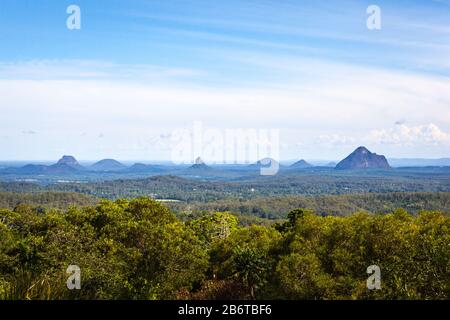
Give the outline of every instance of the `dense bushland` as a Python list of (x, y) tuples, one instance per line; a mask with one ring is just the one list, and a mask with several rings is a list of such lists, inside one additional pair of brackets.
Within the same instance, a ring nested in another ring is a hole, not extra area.
[[(301, 209), (290, 211), (287, 221), (271, 226), (240, 226), (233, 214), (212, 212), (183, 222), (164, 206), (148, 198), (130, 200), (104, 201), (95, 206), (75, 207), (65, 210), (34, 208), (21, 204), (13, 210), (0, 209), (0, 298), (5, 299), (450, 299), (450, 217), (444, 213), (424, 211), (414, 217), (401, 209), (385, 215), (356, 214), (346, 217), (314, 215), (311, 211)], [(381, 269), (382, 290), (367, 290), (367, 266), (378, 265)], [(69, 265), (78, 265), (81, 269), (81, 290), (68, 290), (66, 269)]]

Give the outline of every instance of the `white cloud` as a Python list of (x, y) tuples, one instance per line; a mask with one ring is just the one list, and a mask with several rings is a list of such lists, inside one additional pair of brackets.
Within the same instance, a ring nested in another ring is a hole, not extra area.
[[(17, 138), (3, 140), (0, 146), (4, 152), (3, 157), (28, 159), (31, 152), (36, 158), (58, 157), (62, 150), (72, 149), (82, 159), (92, 159), (109, 156), (125, 159), (154, 159), (159, 156), (156, 149), (167, 149), (165, 136), (159, 136), (180, 128), (190, 128), (194, 121), (201, 121), (209, 128), (248, 128), (281, 129), (282, 144), (289, 144), (310, 152), (303, 156), (321, 158), (323, 150), (317, 146), (333, 148), (333, 154), (344, 146), (352, 147), (364, 144), (411, 146), (424, 144), (436, 146), (436, 154), (448, 156), (447, 150), (437, 149), (438, 145), (447, 145), (450, 128), (450, 78), (365, 68), (316, 60), (294, 59), (277, 60), (269, 57), (253, 57), (252, 63), (269, 73), (281, 76), (274, 82), (263, 81), (241, 86), (238, 81), (235, 86), (219, 87), (207, 83), (192, 85), (188, 75), (186, 80), (162, 81), (129, 81), (125, 79), (95, 78), (91, 79), (65, 78), (65, 70), (48, 69), (55, 76), (50, 79), (35, 79), (36, 72), (26, 73), (26, 66), (18, 66), (22, 77), (0, 80), (0, 108), (2, 120), (0, 135), (9, 135)], [(408, 127), (404, 124), (389, 129), (391, 124), (400, 119), (416, 125)], [(22, 128), (33, 128), (40, 135), (20, 135)], [(110, 69), (106, 62), (106, 67), (85, 67), (94, 74), (105, 68)], [(104, 139), (91, 139), (100, 133), (104, 134)], [(46, 66), (39, 71), (46, 75)], [(128, 69), (125, 65), (113, 69)], [(243, 55), (241, 59), (251, 58)]]
[(450, 146), (450, 133), (444, 131), (434, 124), (411, 126), (410, 127), (404, 124), (400, 124), (393, 128), (389, 129), (375, 130), (370, 133), (370, 138), (373, 142), (381, 144), (390, 144), (400, 146), (415, 146), (417, 147), (425, 145), (430, 146)]
[(413, 126), (409, 126), (403, 123), (397, 122), (395, 126), (396, 127), (371, 130), (369, 133), (361, 135), (327, 134), (319, 135), (315, 142), (319, 145), (326, 146), (355, 146), (360, 144), (369, 145), (390, 145), (402, 147), (414, 147), (419, 148), (425, 146), (450, 146), (450, 133), (443, 130), (433, 123), (427, 124), (421, 124)]

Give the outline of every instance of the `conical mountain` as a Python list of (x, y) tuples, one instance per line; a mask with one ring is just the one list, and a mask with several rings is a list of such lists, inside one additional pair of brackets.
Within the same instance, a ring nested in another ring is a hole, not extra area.
[(75, 158), (75, 157), (68, 155), (64, 155), (61, 159), (60, 158), (56, 164), (57, 165), (65, 165), (76, 168), (81, 166)]
[(74, 174), (79, 172), (85, 170), (85, 168), (79, 164), (75, 157), (69, 155), (65, 155), (60, 159), (59, 159), (57, 163), (52, 165), (47, 168), (47, 173), (56, 174)]
[(386, 169), (391, 168), (385, 156), (370, 152), (367, 148), (362, 146), (363, 147), (359, 147), (347, 157), (336, 165), (336, 169), (340, 170), (363, 169)]
[(291, 165), (290, 168), (295, 169), (303, 169), (313, 167), (313, 165), (312, 165), (303, 159), (301, 160), (300, 160)]
[(112, 159), (103, 159), (93, 164), (89, 169), (95, 171), (105, 171), (103, 172), (112, 171), (118, 171), (123, 169), (127, 167), (126, 166), (116, 160)]

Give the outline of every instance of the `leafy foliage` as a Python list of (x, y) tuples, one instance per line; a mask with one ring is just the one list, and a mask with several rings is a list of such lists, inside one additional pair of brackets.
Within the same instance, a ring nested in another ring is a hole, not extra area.
[[(120, 198), (133, 198), (143, 196), (150, 196), (157, 199), (174, 199), (189, 203), (196, 202), (207, 202), (230, 199), (243, 201), (257, 198), (293, 196), (297, 195), (308, 196), (361, 194), (368, 193), (429, 192), (450, 192), (450, 167), (410, 168), (398, 168), (390, 170), (335, 170), (331, 168), (315, 167), (305, 170), (285, 170), (284, 166), (276, 176), (261, 176), (258, 170), (244, 167), (240, 170), (231, 169), (223, 170), (213, 170), (213, 172), (222, 173), (219, 177), (211, 178), (198, 172), (188, 174), (183, 176), (183, 170), (178, 169), (173, 171), (157, 173), (162, 175), (147, 176), (151, 173), (137, 177), (130, 173), (118, 174), (101, 173), (98, 177), (86, 177), (77, 175), (64, 177), (58, 176), (5, 176), (0, 174), (0, 180), (7, 180), (11, 182), (0, 182), (0, 191), (7, 192), (76, 192), (113, 200)], [(37, 183), (16, 182), (18, 178), (31, 180)], [(59, 179), (67, 180), (69, 183), (58, 183)], [(286, 214), (285, 207), (279, 210)]]
[(40, 207), (49, 209), (53, 208), (62, 209), (66, 209), (72, 205), (83, 206), (93, 205), (98, 203), (98, 200), (91, 196), (78, 193), (52, 192), (21, 193), (7, 192), (0, 192), (0, 208), (8, 208), (13, 209), (22, 204), (30, 205), (36, 207)]
[[(85, 207), (71, 207), (65, 210), (36, 208), (26, 205), (16, 206), (14, 210), (0, 209), (0, 298), (7, 299), (450, 299), (450, 216), (440, 212), (424, 211), (415, 216), (401, 209), (382, 215), (359, 213), (345, 217), (316, 215), (311, 209), (296, 209), (287, 214), (288, 221), (271, 226), (255, 225), (239, 226), (236, 216), (228, 213), (210, 212), (182, 223), (167, 207), (147, 197), (133, 200), (102, 201), (98, 205)], [(374, 264), (381, 268), (382, 290), (370, 290), (366, 288), (367, 268)], [(82, 290), (68, 290), (66, 269), (70, 265), (77, 265), (81, 268)]]
[(434, 210), (450, 212), (450, 193), (414, 192), (395, 192), (393, 193), (370, 193), (343, 195), (330, 195), (310, 196), (294, 195), (278, 197), (262, 197), (244, 200), (242, 199), (228, 199), (208, 202), (172, 203), (169, 205), (176, 213), (182, 213), (188, 208), (193, 214), (204, 211), (209, 211), (230, 212), (251, 217), (267, 218), (272, 220), (281, 218), (285, 219), (287, 213), (298, 208), (306, 208), (312, 210), (321, 215), (333, 215), (344, 216), (363, 211), (375, 213), (388, 213), (392, 212), (398, 208), (403, 208), (412, 214), (416, 214), (424, 210), (432, 211)]
[[(3, 210), (0, 215), (2, 223), (1, 228), (2, 236), (1, 251), (1, 272), (3, 297), (22, 299), (33, 298), (63, 299), (67, 298), (82, 299), (161, 299), (174, 298), (177, 290), (184, 287), (190, 288), (203, 279), (207, 264), (207, 256), (199, 241), (192, 231), (177, 220), (167, 208), (150, 199), (137, 199), (129, 202), (121, 200), (115, 202), (105, 201), (94, 207), (80, 208), (73, 207), (63, 213), (52, 210), (44, 213), (35, 211), (27, 207), (19, 207), (12, 211)], [(83, 290), (67, 291), (65, 270), (70, 265), (79, 265), (82, 271)], [(46, 285), (51, 288), (45, 295), (41, 294)], [(37, 293), (33, 293), (37, 285), (44, 286)]]

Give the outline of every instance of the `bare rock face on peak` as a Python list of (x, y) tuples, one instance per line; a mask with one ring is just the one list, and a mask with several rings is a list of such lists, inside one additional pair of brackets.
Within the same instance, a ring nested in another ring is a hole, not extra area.
[(80, 167), (80, 165), (76, 159), (73, 156), (65, 155), (60, 159), (59, 159), (56, 165), (66, 165), (72, 167)]
[(336, 169), (341, 170), (364, 169), (389, 169), (390, 166), (385, 156), (370, 152), (367, 148), (363, 147), (359, 147), (352, 153), (347, 157), (336, 165)]
[(195, 161), (195, 164), (199, 165), (204, 164), (204, 161), (200, 158), (202, 157), (197, 157)]
[(210, 168), (209, 166), (205, 164), (203, 160), (199, 157), (195, 159), (195, 164), (190, 167), (190, 169), (201, 170), (209, 170)]
[(46, 168), (46, 173), (53, 174), (75, 174), (81, 171), (85, 170), (85, 168), (78, 163), (78, 162), (73, 156), (65, 155), (55, 164), (52, 165)]

